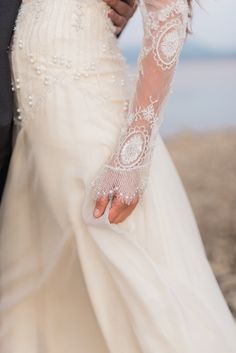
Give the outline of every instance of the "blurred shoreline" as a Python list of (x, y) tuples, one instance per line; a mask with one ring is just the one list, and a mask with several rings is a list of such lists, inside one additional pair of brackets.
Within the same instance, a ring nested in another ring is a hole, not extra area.
[(186, 131), (170, 137), (165, 138), (165, 142), (181, 177), (193, 208), (209, 260), (230, 308), (236, 319), (236, 160), (235, 156), (236, 148), (236, 128), (219, 131), (203, 132)]
[[(236, 57), (231, 58), (227, 57), (224, 58), (218, 57), (214, 59), (206, 58), (199, 59), (195, 58), (190, 59), (182, 58), (177, 66), (171, 93), (166, 104), (164, 112), (165, 117), (161, 129), (162, 135), (168, 137), (187, 129), (191, 129), (202, 132), (207, 131), (231, 128), (236, 129), (236, 101), (235, 97), (236, 87)], [(130, 72), (131, 78), (136, 73), (136, 64), (130, 64)]]
[(177, 68), (173, 86), (173, 91), (168, 100), (165, 111), (165, 117), (162, 128), (163, 134), (167, 136), (180, 132), (185, 129), (193, 129), (197, 131), (214, 130), (231, 127), (236, 128), (236, 101), (235, 97), (236, 87), (236, 59), (223, 59), (221, 60), (197, 60), (181, 61)]

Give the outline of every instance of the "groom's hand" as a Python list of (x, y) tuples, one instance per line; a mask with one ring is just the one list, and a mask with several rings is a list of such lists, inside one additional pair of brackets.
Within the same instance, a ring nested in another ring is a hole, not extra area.
[(137, 1), (135, 0), (104, 0), (107, 5), (110, 6), (111, 10), (109, 13), (109, 16), (116, 27), (116, 34), (119, 35), (135, 12), (137, 7)]

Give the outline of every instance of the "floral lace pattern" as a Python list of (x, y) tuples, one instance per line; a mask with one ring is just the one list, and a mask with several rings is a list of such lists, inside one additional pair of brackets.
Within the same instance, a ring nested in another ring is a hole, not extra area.
[(189, 7), (186, 0), (144, 0), (141, 4), (141, 9), (143, 17), (144, 29), (143, 45), (140, 54), (138, 63), (139, 73), (137, 78), (135, 94), (130, 104), (127, 120), (123, 128), (115, 151), (103, 168), (98, 176), (92, 183), (95, 199), (103, 197), (115, 197), (120, 199), (123, 203), (130, 204), (137, 196), (141, 197), (145, 189), (147, 183), (149, 170), (153, 149), (155, 145), (155, 138), (161, 123), (160, 114), (165, 101), (169, 93), (175, 69), (186, 34)]

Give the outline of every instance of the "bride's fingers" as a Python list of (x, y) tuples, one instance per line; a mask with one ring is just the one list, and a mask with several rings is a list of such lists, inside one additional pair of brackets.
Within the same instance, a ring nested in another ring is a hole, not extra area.
[(104, 213), (107, 206), (109, 202), (109, 198), (107, 196), (106, 198), (102, 197), (103, 198), (98, 199), (96, 202), (93, 214), (95, 218), (97, 218), (101, 217)]
[(123, 203), (123, 202), (116, 198), (114, 198), (114, 200), (111, 206), (109, 213), (109, 222), (117, 224), (122, 222), (130, 215), (137, 205), (139, 200), (139, 199), (137, 196), (132, 202), (130, 205), (127, 205)]
[(130, 205), (129, 207), (119, 214), (117, 218), (113, 221), (114, 224), (118, 224), (123, 222), (133, 211), (137, 205), (137, 203)]
[(115, 220), (122, 211), (128, 206), (125, 204), (120, 200), (116, 197), (114, 197), (112, 201), (111, 207), (109, 211), (109, 221), (110, 223), (114, 223)]

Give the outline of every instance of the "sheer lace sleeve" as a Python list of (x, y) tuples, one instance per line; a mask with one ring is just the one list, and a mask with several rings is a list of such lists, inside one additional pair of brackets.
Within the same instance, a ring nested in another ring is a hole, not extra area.
[(139, 70), (134, 95), (131, 101), (127, 118), (126, 124), (122, 129), (118, 145), (114, 153), (104, 167), (100, 174), (93, 183), (93, 187), (95, 194), (95, 198), (116, 196), (129, 205), (137, 195), (141, 196), (145, 188), (147, 182), (150, 163), (155, 141), (155, 137), (159, 129), (161, 123), (160, 114), (164, 103), (169, 92), (174, 72), (185, 37), (188, 18), (188, 9), (187, 0), (144, 0), (140, 5), (143, 18), (144, 34), (142, 47), (139, 58)]

